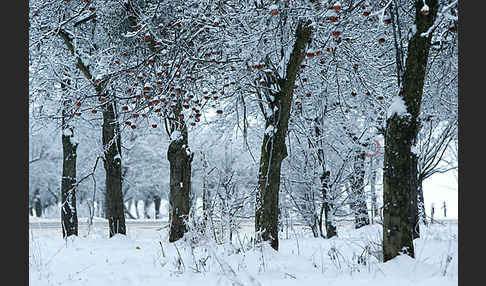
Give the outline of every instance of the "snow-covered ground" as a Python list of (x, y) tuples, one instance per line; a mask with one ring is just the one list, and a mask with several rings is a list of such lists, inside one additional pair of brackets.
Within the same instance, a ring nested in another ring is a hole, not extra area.
[(88, 235), (83, 227), (79, 236), (64, 241), (58, 228), (30, 228), (29, 239), (29, 285), (115, 285), (119, 286), (138, 285), (148, 286), (153, 285), (279, 285), (312, 285), (345, 286), (351, 285), (396, 286), (439, 286), (458, 285), (458, 254), (457, 223), (451, 221), (427, 227), (422, 226), (422, 238), (415, 240), (416, 260), (404, 255), (386, 263), (379, 263), (381, 226), (375, 224), (355, 231), (349, 224), (338, 229), (339, 237), (330, 239), (312, 238), (308, 229), (296, 228), (282, 235), (279, 253), (268, 247), (251, 247), (252, 225), (247, 225), (235, 236), (233, 245), (217, 245), (205, 239), (192, 249), (189, 242), (168, 243), (167, 228), (144, 228), (128, 225), (127, 237), (117, 235), (109, 240), (105, 227), (95, 226)]

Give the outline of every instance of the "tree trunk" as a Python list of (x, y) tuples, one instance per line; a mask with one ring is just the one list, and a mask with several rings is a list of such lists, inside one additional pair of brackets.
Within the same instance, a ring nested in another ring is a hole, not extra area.
[[(322, 129), (324, 124), (324, 118), (320, 117), (315, 119), (314, 124), (315, 122), (314, 128), (316, 137), (318, 138), (319, 146), (317, 152), (317, 156), (320, 163), (320, 167), (322, 171), (320, 179), (321, 183), (321, 190), (322, 200), (319, 223), (319, 229), (321, 237), (330, 238), (337, 235), (336, 225), (335, 220), (333, 214), (334, 208), (333, 199), (329, 191), (329, 184), (330, 172), (325, 170), (325, 159), (323, 146), (324, 144), (322, 134)], [(326, 235), (324, 235), (322, 224), (324, 223), (326, 230)], [(323, 219), (323, 213), (326, 218)]]
[(426, 215), (424, 200), (423, 191), (423, 181), (420, 176), (419, 176), (417, 184), (418, 200), (418, 204), (419, 220), (426, 225), (428, 224), (427, 218)]
[(160, 196), (156, 195), (153, 197), (155, 212), (155, 219), (159, 219), (160, 217), (160, 210), (161, 200)]
[(404, 115), (395, 114), (387, 119), (387, 125), (385, 135), (385, 154), (383, 184), (384, 200), (383, 213), (384, 217), (383, 226), (383, 254), (385, 262), (395, 257), (401, 253), (405, 253), (414, 258), (413, 236), (410, 226), (410, 213), (412, 180), (411, 176), (412, 156), (411, 147), (415, 140), (419, 129), (418, 115), (420, 110), (425, 74), (430, 46), (431, 34), (426, 37), (420, 36), (431, 27), (435, 20), (438, 8), (438, 0), (425, 1), (429, 7), (429, 15), (423, 15), (420, 11), (424, 3), (420, 1), (415, 1), (416, 14), (415, 19), (416, 32), (409, 41), (405, 68), (399, 97), (405, 102), (408, 114)]
[(103, 120), (102, 137), (104, 152), (104, 165), (106, 176), (105, 182), (106, 186), (105, 200), (106, 208), (106, 217), (108, 218), (109, 226), (109, 237), (111, 237), (118, 233), (126, 235), (126, 231), (123, 196), (122, 189), (122, 172), (121, 149), (121, 142), (119, 124), (116, 118), (114, 102), (103, 105)]
[[(72, 235), (78, 235), (78, 221), (76, 205), (76, 169), (77, 149), (78, 143), (74, 142), (74, 128), (65, 123), (65, 118), (68, 114), (67, 110), (63, 109), (62, 126), (63, 165), (62, 168), (61, 191), (61, 219), (63, 239)], [(65, 108), (69, 105), (70, 101), (63, 102), (63, 108)]]
[(41, 200), (40, 196), (39, 189), (36, 189), (34, 192), (34, 197), (33, 201), (35, 213), (36, 217), (41, 217), (42, 215), (42, 207)]
[(143, 214), (144, 212), (144, 218), (149, 219), (151, 218), (149, 212), (149, 208), (150, 202), (148, 198), (146, 198), (143, 200), (144, 204), (144, 209)]
[(88, 212), (88, 232), (89, 234), (89, 230), (92, 225), (93, 221), (94, 213), (94, 202), (89, 199), (87, 199), (86, 204), (87, 204)]
[[(273, 137), (265, 133), (264, 137), (261, 152), (260, 168), (259, 172), (258, 189), (256, 197), (255, 230), (257, 234), (257, 240), (271, 241), (271, 247), (278, 251), (278, 197), (280, 182), (281, 162), (287, 156), (285, 142), (285, 136), (280, 129), (280, 134), (274, 134)], [(272, 122), (266, 121), (266, 127), (270, 126)]]
[(169, 200), (170, 206), (170, 227), (169, 242), (173, 242), (182, 238), (187, 229), (184, 220), (188, 218), (190, 207), (191, 175), (191, 169), (192, 155), (188, 155), (186, 151), (187, 137), (185, 139), (175, 140), (170, 143), (168, 150), (168, 159), (170, 163), (170, 196)]
[[(187, 128), (183, 119), (178, 119), (171, 127), (171, 131), (172, 140), (169, 145), (167, 155), (170, 165), (170, 183), (169, 206), (169, 219), (170, 223), (169, 238), (169, 242), (174, 242), (182, 238), (187, 230), (185, 222), (188, 218), (190, 212), (191, 202), (190, 198), (191, 186), (191, 167), (193, 155), (188, 146), (188, 139)], [(175, 118), (179, 118), (179, 115), (182, 109), (182, 105), (180, 101), (174, 111)]]
[(319, 221), (317, 215), (318, 214), (313, 214), (311, 218), (311, 229), (313, 233), (313, 237), (317, 238), (318, 237), (320, 236), (319, 227)]
[(370, 170), (371, 174), (370, 179), (370, 183), (371, 203), (371, 223), (374, 223), (375, 218), (378, 216), (378, 207), (377, 203), (376, 186), (376, 168), (373, 167), (373, 163), (374, 159), (372, 157), (370, 160)]
[(384, 201), (383, 248), (385, 261), (393, 258), (403, 251), (414, 258), (414, 252), (412, 236), (410, 225), (411, 187), (411, 166), (412, 162), (410, 149), (411, 141), (409, 137), (413, 137), (413, 134), (404, 134), (407, 129), (411, 132), (409, 127), (403, 124), (404, 119), (392, 120), (388, 123), (385, 141), (384, 181), (383, 183)]
[(355, 230), (363, 226), (370, 224), (364, 188), (364, 181), (365, 171), (364, 166), (365, 154), (361, 152), (355, 157), (354, 167), (354, 171), (353, 180), (351, 186), (353, 196), (352, 201), (352, 209), (354, 213), (355, 221)]
[(432, 202), (431, 209), (431, 213), (430, 218), (431, 216), (431, 224), (435, 223), (434, 222), (435, 206)]
[[(330, 173), (329, 171), (325, 171), (323, 175), (320, 177), (321, 183), (321, 190), (323, 202), (321, 208), (321, 217), (324, 212), (325, 220), (324, 218), (324, 224), (326, 229), (326, 233), (325, 238), (331, 238), (337, 235), (336, 223), (333, 214), (334, 209), (334, 205), (332, 202), (332, 198), (329, 193), (329, 187), (328, 185)], [(321, 220), (321, 227), (320, 225), (321, 236), (323, 236), (322, 225), (322, 217)]]
[(269, 241), (272, 248), (278, 251), (278, 199), (280, 183), (281, 166), (282, 162), (287, 156), (287, 152), (285, 140), (289, 121), (294, 87), (297, 73), (304, 58), (306, 47), (311, 40), (311, 30), (310, 21), (306, 23), (300, 22), (297, 27), (295, 43), (287, 65), (286, 78), (278, 80), (279, 92), (274, 94), (275, 102), (269, 103), (273, 114), (266, 118), (266, 122), (265, 127), (267, 131), (271, 125), (272, 133), (265, 132), (262, 144), (258, 184), (258, 189), (256, 197), (255, 225), (255, 229), (257, 236), (257, 240)]
[(203, 178), (202, 179), (202, 203), (203, 213), (202, 232), (206, 232), (207, 225), (209, 213), (209, 191), (207, 187), (207, 178), (208, 174), (207, 173), (208, 163), (206, 159), (206, 154), (203, 152), (201, 152), (202, 168), (203, 168), (202, 173)]
[(135, 200), (135, 205), (136, 215), (138, 219), (140, 219), (139, 206), (139, 201), (141, 200)]

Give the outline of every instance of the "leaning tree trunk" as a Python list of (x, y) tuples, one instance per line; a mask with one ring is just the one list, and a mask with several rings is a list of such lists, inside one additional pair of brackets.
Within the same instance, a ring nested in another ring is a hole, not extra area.
[(304, 59), (306, 46), (311, 42), (311, 28), (310, 21), (306, 23), (300, 22), (297, 27), (295, 43), (287, 65), (286, 77), (277, 81), (278, 85), (280, 89), (278, 93), (273, 94), (276, 101), (269, 103), (273, 114), (267, 117), (265, 126), (266, 130), (272, 129), (272, 132), (265, 132), (262, 144), (258, 184), (258, 189), (256, 197), (255, 228), (258, 240), (270, 241), (271, 248), (278, 250), (278, 215), (280, 178), (282, 161), (286, 158), (287, 152), (285, 140), (287, 131), (296, 76), (303, 58)]
[(116, 119), (115, 108), (115, 102), (103, 105), (103, 121), (102, 136), (104, 152), (104, 165), (106, 176), (105, 182), (106, 186), (105, 200), (106, 206), (106, 217), (108, 218), (109, 226), (109, 236), (111, 237), (117, 234), (126, 234), (125, 215), (122, 188), (122, 172), (121, 149), (121, 142), (119, 124)]
[(179, 117), (182, 110), (181, 102), (179, 102), (173, 112), (176, 119), (170, 126), (171, 143), (169, 145), (167, 155), (170, 165), (170, 183), (169, 206), (169, 219), (170, 223), (169, 236), (169, 242), (174, 242), (182, 238), (188, 230), (185, 223), (189, 216), (191, 204), (190, 196), (191, 188), (191, 164), (193, 159), (193, 155), (188, 146), (188, 138), (187, 127), (183, 119)]
[(78, 220), (76, 208), (76, 168), (77, 150), (78, 142), (73, 142), (74, 138), (74, 128), (65, 123), (65, 118), (68, 114), (67, 110), (70, 101), (63, 102), (62, 133), (63, 159), (61, 187), (61, 220), (63, 237), (65, 238), (74, 235), (78, 236)]
[(438, 8), (438, 0), (429, 0), (425, 1), (429, 7), (429, 15), (425, 15), (420, 12), (424, 1), (415, 1), (416, 14), (415, 19), (416, 32), (409, 41), (405, 68), (399, 98), (403, 100), (407, 108), (407, 114), (392, 114), (387, 120), (387, 125), (385, 135), (385, 150), (383, 184), (384, 200), (383, 213), (384, 217), (383, 226), (383, 254), (385, 262), (395, 257), (401, 253), (405, 253), (414, 258), (414, 251), (412, 231), (410, 227), (410, 217), (411, 193), (413, 182), (411, 171), (413, 162), (411, 150), (411, 146), (415, 141), (419, 127), (418, 117), (421, 104), (427, 61), (430, 48), (431, 34), (425, 37), (421, 35), (429, 30), (435, 20)]
[(364, 186), (365, 169), (364, 167), (365, 155), (362, 151), (356, 155), (354, 166), (354, 171), (353, 178), (351, 186), (353, 198), (352, 199), (352, 209), (354, 214), (355, 220), (355, 228), (357, 229), (363, 226), (371, 224), (370, 223), (367, 207), (366, 198), (364, 189), (365, 185)]

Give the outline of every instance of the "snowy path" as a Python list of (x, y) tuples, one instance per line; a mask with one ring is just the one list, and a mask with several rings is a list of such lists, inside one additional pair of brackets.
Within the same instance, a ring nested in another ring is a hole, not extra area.
[[(157, 229), (162, 228), (167, 226), (168, 220), (126, 220), (127, 228), (138, 229), (138, 228), (145, 229)], [(29, 221), (29, 229), (50, 229), (61, 228), (60, 219), (37, 219)], [(107, 222), (106, 220), (97, 218), (93, 222), (94, 227), (101, 227), (108, 228)], [(437, 223), (444, 224), (458, 224), (458, 219), (439, 219)], [(80, 229), (89, 227), (88, 226), (86, 218), (80, 218), (78, 224)], [(338, 226), (349, 226), (352, 222), (344, 221), (339, 223), (338, 222)], [(252, 222), (249, 221), (242, 224), (243, 227), (247, 227), (253, 225)], [(299, 223), (294, 223), (294, 225), (298, 226), (302, 225)]]
[[(158, 220), (146, 221), (141, 221), (131, 220), (126, 222), (127, 228), (138, 228), (153, 229), (157, 229), (163, 227), (167, 225), (167, 221)], [(60, 229), (61, 225), (60, 220), (47, 220), (45, 221), (29, 222), (29, 229)], [(97, 220), (93, 222), (94, 227), (103, 227), (108, 228), (107, 220)], [(88, 224), (85, 219), (78, 222), (78, 226), (81, 230), (81, 228), (87, 228)]]

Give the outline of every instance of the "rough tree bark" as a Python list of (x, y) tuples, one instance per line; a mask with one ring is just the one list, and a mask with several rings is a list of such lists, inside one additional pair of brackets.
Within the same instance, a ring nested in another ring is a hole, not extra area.
[(187, 230), (185, 222), (188, 217), (190, 212), (191, 172), (191, 164), (193, 159), (193, 155), (188, 146), (188, 136), (187, 127), (183, 119), (180, 119), (179, 115), (182, 109), (181, 101), (173, 111), (176, 120), (173, 119), (168, 132), (171, 136), (171, 142), (168, 148), (167, 155), (170, 165), (170, 183), (169, 206), (169, 219), (170, 223), (169, 238), (169, 242), (174, 242), (182, 238)]
[(278, 251), (278, 213), (281, 166), (282, 162), (287, 156), (287, 150), (285, 141), (290, 113), (294, 87), (297, 73), (304, 58), (306, 47), (311, 42), (311, 27), (309, 22), (299, 22), (296, 31), (296, 39), (286, 69), (286, 78), (276, 80), (281, 91), (273, 95), (276, 101), (270, 103), (270, 106), (274, 113), (270, 116), (266, 117), (265, 127), (267, 131), (271, 125), (273, 133), (265, 132), (261, 150), (261, 155), (259, 172), (258, 187), (256, 198), (255, 225), (255, 229), (257, 236), (257, 240), (269, 241), (272, 248)]
[(72, 106), (72, 102), (68, 100), (63, 101), (62, 120), (62, 136), (63, 158), (61, 185), (61, 219), (63, 239), (72, 235), (78, 235), (78, 220), (76, 206), (76, 164), (78, 143), (73, 142), (74, 136), (74, 127), (66, 123), (66, 119), (69, 115), (69, 106)]
[(121, 143), (119, 124), (116, 118), (115, 107), (115, 102), (114, 102), (103, 105), (103, 112), (102, 138), (104, 153), (104, 165), (106, 177), (105, 181), (106, 187), (105, 199), (106, 205), (106, 217), (108, 218), (109, 226), (109, 236), (111, 237), (118, 233), (119, 234), (126, 234), (125, 216), (122, 188), (122, 178)]
[(416, 138), (419, 127), (418, 117), (420, 110), (426, 69), (432, 33), (426, 36), (420, 34), (427, 32), (434, 22), (437, 14), (438, 6), (438, 0), (429, 0), (425, 1), (429, 8), (429, 12), (427, 16), (420, 12), (425, 2), (421, 1), (415, 1), (415, 23), (417, 31), (411, 38), (408, 45), (407, 57), (402, 80), (402, 85), (399, 96), (404, 101), (407, 108), (407, 115), (401, 115), (395, 114), (387, 119), (387, 125), (385, 135), (385, 150), (383, 184), (384, 200), (383, 213), (384, 217), (383, 228), (383, 254), (385, 262), (404, 252), (414, 258), (414, 251), (412, 231), (410, 225), (410, 219), (411, 191), (413, 183), (411, 171), (413, 162), (411, 148)]

